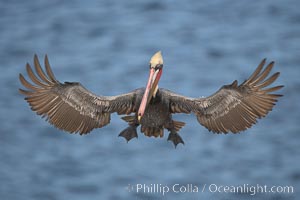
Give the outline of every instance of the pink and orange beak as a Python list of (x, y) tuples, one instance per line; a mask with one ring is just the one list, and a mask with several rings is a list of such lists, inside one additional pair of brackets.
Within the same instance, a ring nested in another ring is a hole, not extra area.
[(139, 123), (144, 114), (147, 106), (149, 103), (152, 97), (155, 97), (158, 87), (158, 83), (162, 74), (162, 70), (163, 62), (161, 54), (161, 52), (159, 51), (151, 58), (150, 63), (150, 72), (146, 88), (138, 111), (138, 119)]

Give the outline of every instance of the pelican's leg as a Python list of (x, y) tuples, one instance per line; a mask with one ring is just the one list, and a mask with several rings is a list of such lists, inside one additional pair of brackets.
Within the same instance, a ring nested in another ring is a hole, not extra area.
[(170, 132), (167, 140), (170, 141), (172, 141), (175, 146), (175, 149), (179, 143), (185, 144), (184, 143), (184, 142), (181, 137), (175, 130), (176, 129), (173, 129), (169, 130)]
[(129, 127), (128, 127), (122, 131), (119, 135), (120, 136), (125, 138), (128, 143), (131, 139), (132, 139), (136, 137), (137, 138), (138, 138), (137, 131), (138, 124), (131, 124), (133, 125), (129, 125)]

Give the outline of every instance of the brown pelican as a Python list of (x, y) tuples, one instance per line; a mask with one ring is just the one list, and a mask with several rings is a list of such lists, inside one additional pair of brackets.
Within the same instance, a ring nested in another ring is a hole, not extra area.
[(150, 71), (149, 77), (146, 88), (140, 88), (128, 93), (115, 96), (98, 96), (94, 94), (77, 82), (67, 82), (61, 83), (55, 78), (46, 55), (44, 60), (45, 64), (46, 74), (41, 67), (37, 56), (34, 56), (34, 60), (35, 74), (29, 64), (25, 65), (28, 75), (34, 84), (29, 83), (20, 73), (19, 77), (20, 81), (28, 90), (21, 89), (18, 91), (26, 96), (25, 99), (30, 105), (32, 110), (43, 117), (57, 128), (73, 133), (87, 134), (95, 128), (100, 128), (106, 125), (110, 122), (110, 114), (115, 112), (120, 115), (126, 115), (121, 118), (128, 123), (129, 127), (125, 129), (118, 135), (125, 138), (127, 142), (133, 138), (138, 137), (136, 128), (141, 124), (141, 132), (148, 137), (163, 137), (165, 128), (169, 131), (168, 139), (174, 143), (175, 147), (180, 143), (184, 143), (178, 132), (185, 124), (184, 122), (176, 121), (172, 119), (172, 114), (177, 113), (194, 113), (199, 123), (214, 133), (237, 133), (245, 130), (255, 124), (259, 118), (265, 117), (269, 111), (271, 111), (277, 100), (282, 95), (271, 93), (282, 88), (282, 85), (268, 88), (265, 88), (273, 83), (278, 77), (280, 73), (278, 72), (267, 78), (274, 65), (273, 61), (263, 69), (266, 59), (262, 60), (251, 76), (240, 85), (238, 85), (237, 79), (230, 84), (222, 86), (217, 92), (210, 96), (205, 98), (193, 98), (180, 95), (166, 89), (158, 88), (158, 83), (162, 74), (163, 64), (163, 59), (160, 51), (152, 56), (149, 67)]

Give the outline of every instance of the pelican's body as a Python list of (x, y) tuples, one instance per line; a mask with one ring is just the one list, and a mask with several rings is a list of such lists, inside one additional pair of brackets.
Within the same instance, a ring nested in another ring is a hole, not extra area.
[[(142, 118), (139, 121), (138, 116), (139, 116), (137, 111), (134, 115), (128, 115), (121, 118), (128, 122), (129, 127), (120, 133), (120, 137), (121, 136), (125, 137), (127, 141), (137, 136), (136, 128), (141, 124), (141, 130), (146, 136), (163, 137), (164, 129), (170, 130), (170, 133), (168, 139), (173, 141), (176, 146), (179, 143), (184, 143), (180, 136), (177, 133), (177, 131), (186, 124), (183, 122), (175, 121), (172, 119), (172, 115), (170, 111), (170, 105), (168, 101), (168, 95), (172, 93), (164, 89), (158, 89), (155, 97), (152, 98), (147, 107)], [(140, 105), (142, 99), (142, 95), (145, 93), (145, 88), (140, 88), (135, 91), (137, 95), (136, 97), (137, 105)]]
[(210, 131), (218, 133), (237, 133), (250, 127), (256, 123), (257, 119), (266, 116), (269, 111), (273, 108), (278, 97), (283, 95), (270, 93), (282, 88), (284, 86), (277, 86), (269, 88), (264, 88), (274, 82), (279, 77), (279, 72), (273, 74), (270, 78), (266, 79), (274, 65), (273, 61), (263, 70), (265, 58), (260, 64), (252, 75), (240, 85), (235, 81), (229, 85), (224, 85), (221, 89), (211, 96), (204, 98), (192, 98), (179, 95), (171, 91), (158, 87), (158, 83), (162, 74), (163, 62), (161, 52), (157, 52), (150, 60), (150, 70), (148, 82), (145, 88), (140, 88), (126, 94), (115, 96), (98, 96), (90, 92), (79, 83), (71, 82), (60, 83), (55, 77), (49, 64), (47, 56), (45, 58), (46, 74), (42, 69), (36, 55), (34, 59), (34, 65), (38, 76), (36, 76), (28, 63), (26, 67), (29, 76), (35, 85), (29, 83), (20, 73), (20, 81), (30, 91), (21, 89), (20, 92), (26, 96), (25, 100), (29, 103), (32, 109), (47, 119), (52, 124), (58, 128), (72, 133), (77, 132), (84, 134), (88, 133), (95, 128), (100, 128), (106, 125), (110, 122), (110, 114), (114, 112), (125, 115), (121, 118), (130, 125), (119, 134), (128, 141), (137, 136), (137, 127), (141, 124), (141, 130), (146, 136), (163, 137), (165, 128), (169, 131), (168, 139), (174, 143), (175, 147), (180, 143), (184, 143), (178, 132), (185, 124), (184, 122), (174, 121), (171, 114), (178, 113), (194, 113), (197, 117), (198, 122), (204, 126)]

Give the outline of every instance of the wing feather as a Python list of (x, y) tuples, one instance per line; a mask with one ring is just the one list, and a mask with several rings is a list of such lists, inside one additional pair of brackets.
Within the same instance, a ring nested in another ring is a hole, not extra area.
[(39, 62), (37, 55), (35, 53), (34, 58), (34, 66), (39, 77), (45, 82), (49, 84), (53, 84), (54, 83), (50, 81), (43, 71)]
[(272, 69), (274, 65), (274, 62), (269, 63), (268, 65), (260, 75), (255, 78), (257, 79), (255, 79), (248, 84), (251, 85), (251, 86), (256, 84), (265, 79), (268, 75)]
[(249, 80), (246, 80), (244, 84), (249, 84), (249, 83), (254, 81), (257, 77), (263, 68), (264, 64), (265, 66), (266, 58), (264, 58), (253, 73), (248, 79)]
[(58, 83), (57, 79), (55, 78), (54, 73), (53, 73), (49, 63), (48, 57), (49, 56), (45, 55), (45, 59), (44, 60), (45, 64), (46, 72), (51, 81), (51, 82), (56, 83)]
[(128, 114), (136, 110), (136, 105), (138, 104), (137, 95), (141, 96), (143, 92), (143, 89), (138, 89), (129, 93), (116, 96), (98, 96), (85, 89), (80, 83), (70, 82), (60, 83), (55, 77), (51, 69), (47, 56), (45, 56), (45, 62), (46, 74), (41, 67), (37, 56), (35, 54), (34, 59), (34, 64), (37, 76), (33, 71), (29, 64), (26, 65), (26, 69), (29, 77), (35, 85), (32, 84), (26, 80), (22, 74), (19, 75), (20, 82), (29, 90), (19, 89), (20, 94), (25, 95), (25, 99), (30, 105), (32, 110), (43, 117), (57, 128), (73, 133), (86, 134), (95, 128), (99, 128), (107, 125), (110, 121), (110, 113), (116, 112), (119, 114)]
[(39, 86), (42, 87), (46, 87), (47, 89), (48, 85), (46, 84), (45, 84), (38, 79), (32, 70), (29, 64), (27, 62), (26, 66), (26, 70), (28, 74), (31, 78), (31, 79), (33, 82), (34, 83)]

